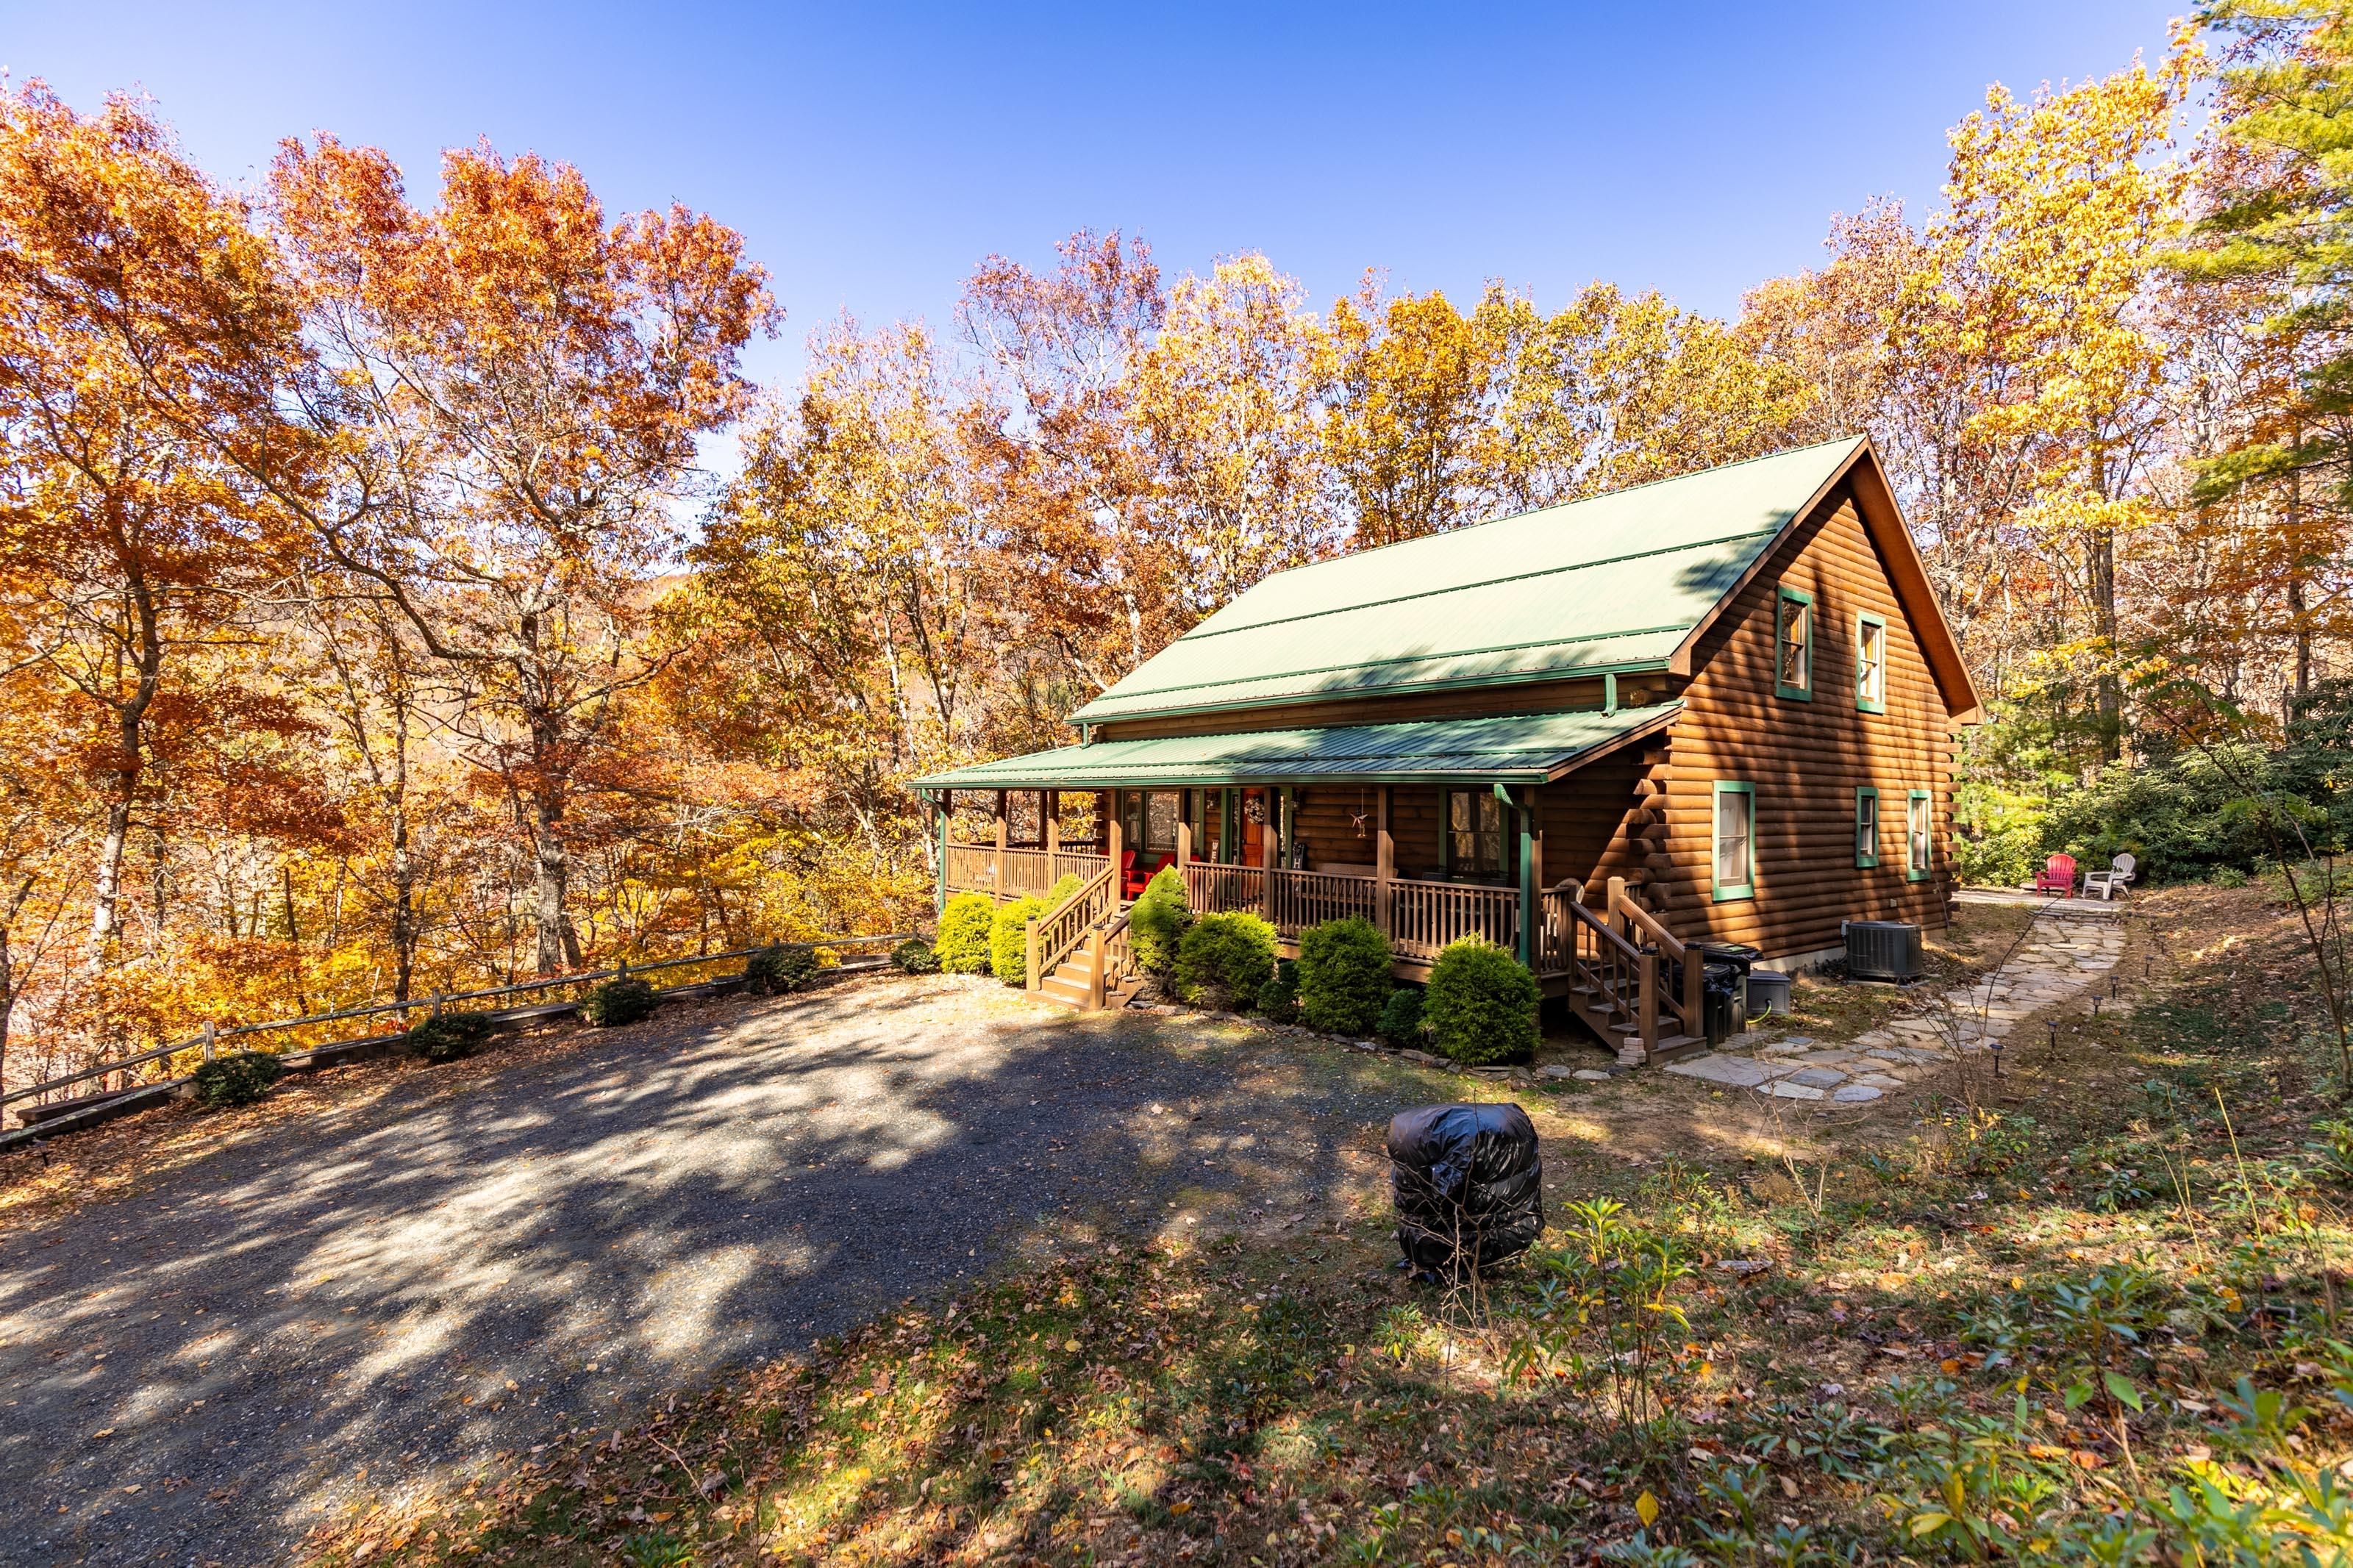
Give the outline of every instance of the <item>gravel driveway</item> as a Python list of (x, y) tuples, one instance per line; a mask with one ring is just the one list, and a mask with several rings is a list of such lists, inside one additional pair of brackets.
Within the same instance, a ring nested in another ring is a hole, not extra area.
[(1078, 1229), (1297, 1225), (1381, 1180), (1380, 1128), (1420, 1090), (1398, 1064), (1187, 1018), (1065, 1015), (972, 981), (852, 979), (804, 997), (679, 1007), (641, 1025), (446, 1068), (352, 1068), (396, 1075), (385, 1091), (237, 1132), (146, 1190), (0, 1239), (0, 1563), (255, 1563), (286, 1560), (311, 1524), (352, 1500), (638, 1410), (646, 1397), (740, 1362), (785, 1352)]

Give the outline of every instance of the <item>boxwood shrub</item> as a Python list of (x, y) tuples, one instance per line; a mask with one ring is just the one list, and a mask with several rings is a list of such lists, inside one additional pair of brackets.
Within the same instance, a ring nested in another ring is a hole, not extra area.
[(1131, 949), (1137, 966), (1148, 973), (1167, 976), (1176, 964), (1179, 945), (1192, 917), (1183, 878), (1173, 865), (1156, 871), (1130, 910)]
[(1390, 947), (1387, 936), (1370, 921), (1358, 916), (1324, 922), (1301, 934), (1298, 996), (1301, 1019), (1314, 1029), (1361, 1037), (1373, 1030), (1392, 989)]
[(989, 934), (989, 953), (994, 973), (1008, 986), (1020, 987), (1027, 984), (1027, 929), (1029, 922), (1047, 912), (1044, 901), (1034, 896), (1025, 896), (997, 907)]
[(595, 988), (581, 1007), (582, 1015), (591, 1025), (600, 1027), (618, 1026), (636, 1022), (650, 1015), (657, 1005), (657, 993), (649, 982), (631, 976), (607, 981)]
[(967, 892), (950, 898), (943, 910), (934, 950), (941, 971), (953, 973), (985, 973), (990, 971), (990, 937), (995, 911), (994, 902), (986, 893)]
[(1274, 974), (1260, 991), (1257, 1005), (1261, 1012), (1271, 1022), (1287, 1025), (1296, 1022), (1298, 1016), (1298, 974), (1296, 960), (1280, 958), (1276, 964)]
[(902, 972), (912, 974), (930, 973), (937, 971), (941, 966), (934, 947), (918, 938), (912, 938), (898, 944), (891, 952), (891, 962)]
[(762, 949), (748, 957), (745, 971), (745, 989), (752, 994), (763, 995), (788, 994), (807, 988), (816, 981), (820, 968), (818, 958), (811, 948), (779, 944)]
[(483, 1046), (495, 1030), (491, 1019), (484, 1013), (446, 1013), (427, 1019), (407, 1032), (408, 1045), (429, 1061), (442, 1063), (470, 1056)]
[(1445, 947), (1433, 966), (1423, 1001), (1424, 1016), (1439, 1051), (1464, 1065), (1482, 1065), (1532, 1053), (1539, 1039), (1538, 1011), (1542, 993), (1535, 978), (1509, 951), (1476, 936), (1467, 936)]
[(199, 1067), (194, 1076), (194, 1093), (199, 1103), (210, 1110), (247, 1105), (261, 1100), (283, 1074), (283, 1064), (272, 1054), (247, 1050), (218, 1058)]
[(1187, 1003), (1249, 1010), (1275, 973), (1276, 929), (1261, 917), (1245, 911), (1203, 915), (1192, 922), (1181, 937), (1175, 970), (1176, 994)]
[(1384, 1005), (1377, 1024), (1376, 1032), (1382, 1040), (1398, 1048), (1420, 1047), (1427, 1037), (1424, 1016), (1424, 994), (1419, 988), (1408, 985), (1397, 987)]

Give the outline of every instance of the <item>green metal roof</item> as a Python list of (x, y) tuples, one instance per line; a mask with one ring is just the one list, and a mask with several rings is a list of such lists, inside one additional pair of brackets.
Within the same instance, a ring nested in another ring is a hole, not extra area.
[(1570, 674), (1659, 668), (1800, 510), (1845, 467), (1863, 443), (1854, 437), (1314, 563), (1271, 576), (1231, 601), (1071, 716), (1083, 722), (1401, 689), (1501, 683)]
[(1408, 783), (1455, 778), (1522, 784), (1544, 782), (1567, 767), (1640, 731), (1670, 722), (1682, 707), (1675, 702), (1609, 713), (1595, 710), (1109, 742), (1058, 749), (966, 767), (916, 780), (917, 787), (937, 789), (1171, 787), (1340, 779), (1366, 783)]

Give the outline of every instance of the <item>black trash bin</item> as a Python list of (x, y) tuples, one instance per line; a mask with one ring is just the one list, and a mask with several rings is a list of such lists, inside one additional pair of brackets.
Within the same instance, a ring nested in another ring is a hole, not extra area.
[(1515, 1104), (1480, 1103), (1430, 1106), (1398, 1113), (1389, 1125), (1387, 1149), (1391, 1162), (1398, 1241), (1407, 1261), (1420, 1273), (1455, 1279), (1522, 1252), (1537, 1239), (1544, 1227), (1541, 1166), (1536, 1134), (1526, 1114)]
[(1720, 1044), (1746, 1026), (1746, 980), (1752, 965), (1762, 951), (1751, 945), (1736, 943), (1694, 943), (1702, 960), (1705, 1035), (1710, 1045)]

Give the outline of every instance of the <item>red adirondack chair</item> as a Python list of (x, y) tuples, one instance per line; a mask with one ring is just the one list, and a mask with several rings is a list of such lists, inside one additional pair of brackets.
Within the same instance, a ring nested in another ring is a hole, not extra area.
[(1121, 881), (1123, 897), (1132, 900), (1141, 894), (1159, 869), (1176, 865), (1174, 854), (1165, 854), (1157, 863), (1146, 869), (1140, 869), (1137, 865), (1138, 856), (1135, 850), (1123, 850), (1121, 859)]
[(2073, 896), (2076, 881), (2076, 863), (2072, 856), (2062, 853), (2050, 856), (2044, 869), (2037, 875), (2033, 887), (2036, 892), (2054, 892), (2063, 898)]

